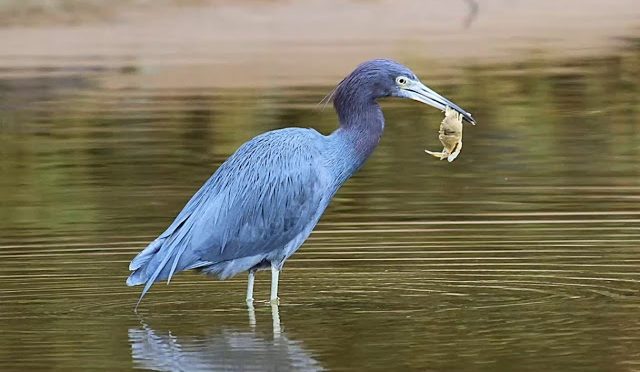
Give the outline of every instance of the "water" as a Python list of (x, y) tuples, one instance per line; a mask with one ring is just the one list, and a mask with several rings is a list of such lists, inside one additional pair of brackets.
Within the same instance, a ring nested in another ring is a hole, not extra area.
[(640, 43), (632, 37), (596, 56), (547, 56), (539, 53), (514, 62), (482, 63), (466, 61), (454, 69), (433, 71), (429, 66), (443, 61), (414, 58), (410, 64), (429, 85), (473, 113), (479, 124), (464, 130), (465, 148), (452, 165), (427, 156), (422, 149), (438, 149), (437, 132), (441, 114), (415, 102), (385, 101), (386, 134), (370, 161), (339, 192), (311, 238), (286, 265), (280, 283), (281, 306), (268, 306), (269, 274), (257, 275), (255, 311), (244, 307), (245, 275), (220, 283), (192, 273), (182, 273), (168, 286), (158, 283), (142, 303), (139, 316), (132, 312), (140, 289), (125, 287), (128, 261), (169, 224), (177, 212), (218, 165), (243, 142), (264, 131), (294, 124), (329, 132), (336, 126), (333, 111), (316, 105), (336, 81), (322, 78), (313, 84), (221, 88), (177, 83), (172, 87), (117, 82), (143, 82), (149, 71), (85, 56), (85, 66), (47, 66), (46, 57), (37, 57), (43, 67), (25, 67), (5, 57), (0, 72), (0, 319), (0, 370), (127, 370), (135, 368), (166, 370), (324, 370), (541, 371), (631, 371), (640, 369), (640, 208)]

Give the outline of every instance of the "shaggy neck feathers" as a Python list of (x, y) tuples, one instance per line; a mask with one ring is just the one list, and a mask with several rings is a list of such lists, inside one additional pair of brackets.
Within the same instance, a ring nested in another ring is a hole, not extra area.
[(345, 165), (342, 170), (341, 180), (345, 180), (359, 169), (377, 146), (384, 130), (384, 117), (381, 109), (376, 101), (378, 97), (373, 89), (366, 89), (366, 84), (362, 80), (362, 76), (356, 76), (352, 74), (343, 80), (336, 89), (333, 99), (333, 104), (339, 119), (339, 127), (332, 135), (341, 145), (343, 152), (336, 154)]

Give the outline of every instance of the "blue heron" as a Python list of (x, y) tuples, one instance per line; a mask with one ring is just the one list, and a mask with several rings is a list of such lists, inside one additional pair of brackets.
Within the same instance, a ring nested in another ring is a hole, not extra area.
[(340, 82), (332, 94), (333, 104), (338, 115), (339, 127), (326, 136), (311, 128), (288, 128), (271, 131), (257, 136), (240, 146), (216, 171), (193, 196), (168, 228), (133, 259), (128, 267), (132, 272), (126, 281), (129, 286), (145, 284), (138, 305), (155, 281), (170, 280), (176, 272), (193, 269), (224, 280), (242, 272), (248, 272), (247, 302), (252, 303), (255, 272), (264, 269), (271, 270), (271, 302), (278, 302), (278, 278), (284, 263), (307, 239), (336, 192), (363, 164), (379, 143), (384, 127), (384, 116), (376, 99), (387, 97), (410, 98), (444, 111), (447, 106), (461, 113), (465, 121), (473, 124), (474, 120), (469, 113), (423, 84), (410, 69), (396, 62), (385, 59), (376, 59), (362, 63)]

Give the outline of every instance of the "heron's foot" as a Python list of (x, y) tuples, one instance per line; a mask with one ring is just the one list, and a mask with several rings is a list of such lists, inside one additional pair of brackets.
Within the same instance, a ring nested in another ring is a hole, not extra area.
[(270, 304), (273, 305), (278, 305), (280, 304), (279, 299), (279, 297), (274, 297), (276, 298), (271, 298), (270, 300)]

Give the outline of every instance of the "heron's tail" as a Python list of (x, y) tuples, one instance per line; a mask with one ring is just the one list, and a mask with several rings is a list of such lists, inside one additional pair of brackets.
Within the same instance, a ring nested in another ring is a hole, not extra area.
[[(133, 271), (127, 279), (126, 283), (130, 286), (140, 285), (145, 284), (140, 297), (136, 305), (136, 309), (142, 299), (156, 281), (167, 279), (168, 284), (176, 271), (181, 271), (194, 267), (194, 260), (190, 257), (182, 257), (189, 244), (189, 226), (183, 226), (168, 236), (161, 236), (152, 242), (132, 260), (129, 266), (129, 270)], [(171, 260), (172, 264), (168, 265)]]
[(126, 284), (129, 286), (141, 285), (147, 282), (149, 278), (146, 268), (148, 263), (158, 252), (166, 239), (164, 238), (158, 238), (152, 242), (133, 259), (129, 265), (129, 270), (133, 271), (127, 279)]

